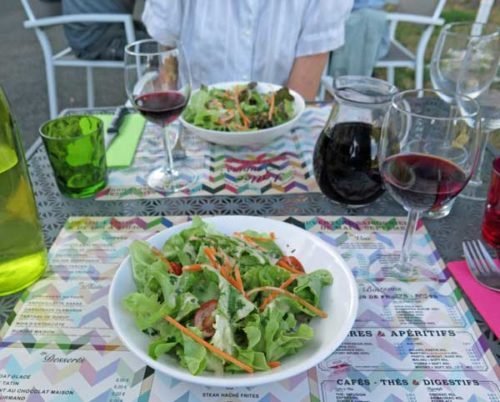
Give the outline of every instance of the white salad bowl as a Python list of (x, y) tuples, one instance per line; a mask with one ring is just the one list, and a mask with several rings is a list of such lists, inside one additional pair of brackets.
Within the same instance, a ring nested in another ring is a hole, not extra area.
[[(234, 146), (255, 145), (265, 144), (286, 133), (293, 129), (305, 108), (305, 102), (301, 95), (291, 89), (289, 90), (294, 99), (294, 114), (292, 118), (286, 122), (276, 126), (264, 129), (249, 131), (228, 132), (206, 129), (192, 124), (185, 121), (181, 115), (180, 120), (184, 127), (199, 137), (209, 142), (224, 145)], [(281, 86), (269, 83), (259, 83), (256, 88), (259, 93), (265, 93), (279, 90)], [(232, 88), (238, 85), (245, 85), (249, 82), (227, 82), (207, 86), (210, 88), (218, 88), (225, 89)], [(192, 95), (193, 97), (198, 90), (195, 90)]]
[[(130, 256), (122, 262), (113, 278), (109, 294), (109, 312), (112, 325), (126, 347), (148, 365), (162, 373), (180, 380), (210, 386), (234, 387), (251, 386), (277, 381), (299, 374), (320, 363), (339, 347), (352, 327), (357, 313), (358, 303), (358, 294), (356, 282), (349, 267), (336, 250), (317, 236), (295, 226), (278, 220), (246, 216), (220, 216), (203, 219), (222, 233), (229, 235), (246, 230), (254, 230), (260, 232), (275, 232), (276, 242), (286, 255), (295, 255), (302, 263), (306, 272), (322, 268), (329, 270), (333, 277), (333, 285), (323, 288), (320, 307), (329, 315), (324, 319), (317, 317), (312, 320), (310, 324), (314, 331), (314, 336), (297, 354), (283, 358), (280, 367), (268, 371), (251, 373), (226, 373), (219, 375), (208, 371), (194, 377), (174, 357), (165, 355), (156, 360), (148, 356), (147, 351), (151, 338), (138, 329), (131, 313), (125, 310), (122, 302), (126, 295), (137, 290), (133, 280)], [(190, 226), (189, 222), (168, 228), (151, 237), (147, 242), (160, 249), (169, 237)]]

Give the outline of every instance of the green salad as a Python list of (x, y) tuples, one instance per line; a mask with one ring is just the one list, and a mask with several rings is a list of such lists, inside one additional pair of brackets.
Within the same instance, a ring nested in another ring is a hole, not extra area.
[(185, 121), (201, 128), (232, 132), (257, 130), (273, 127), (284, 123), (292, 119), (294, 115), (294, 98), (287, 87), (283, 87), (276, 91), (265, 93), (261, 93), (256, 90), (258, 83), (252, 82), (246, 85), (239, 85), (229, 89), (210, 88), (203, 86), (193, 95), (183, 115)]
[(320, 309), (320, 298), (323, 287), (331, 285), (333, 280), (329, 271), (322, 268), (305, 274), (301, 263), (294, 257), (285, 255), (276, 243), (274, 234), (247, 231), (228, 236), (219, 232), (198, 217), (194, 217), (190, 227), (170, 237), (159, 251), (144, 241), (134, 241), (130, 247), (132, 270), (137, 291), (126, 296), (123, 302), (126, 309), (132, 314), (139, 329), (151, 337), (148, 353), (154, 360), (164, 354), (172, 355), (195, 376), (207, 370), (218, 373), (263, 371), (278, 367), (285, 356), (294, 354), (315, 335), (309, 323), (314, 317), (325, 318), (327, 314)]

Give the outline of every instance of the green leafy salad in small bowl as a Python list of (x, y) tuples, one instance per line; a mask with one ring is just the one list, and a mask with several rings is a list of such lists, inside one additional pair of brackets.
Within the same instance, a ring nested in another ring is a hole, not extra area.
[[(110, 316), (114, 327), (126, 345), (152, 367), (179, 378), (208, 385), (240, 386), (257, 384), (286, 377), (307, 369), (329, 355), (347, 334), (355, 318), (355, 282), (348, 268), (329, 246), (303, 230), (282, 222), (253, 217), (222, 217), (203, 219), (194, 216), (192, 222), (156, 235), (153, 241), (134, 240), (130, 247), (130, 256), (118, 270), (110, 289)], [(331, 288), (334, 284), (331, 265), (340, 262), (339, 281), (343, 289), (337, 293), (352, 303), (353, 311), (343, 312), (344, 302), (334, 301)], [(324, 260), (328, 268), (302, 266), (300, 253), (315, 252), (306, 257), (307, 262)], [(339, 304), (338, 317), (331, 317), (331, 304)], [(282, 244), (293, 245), (293, 250), (284, 250)], [(242, 226), (249, 226), (246, 230), (233, 230)], [(352, 288), (350, 295), (342, 293)]]
[(249, 83), (226, 83), (209, 86), (202, 86), (192, 94), (190, 101), (181, 117), (181, 122), (195, 133), (208, 141), (226, 145), (244, 145), (268, 142), (291, 129), (293, 124), (300, 116), (305, 106), (304, 101), (300, 95), (286, 87), (263, 83), (251, 82)]

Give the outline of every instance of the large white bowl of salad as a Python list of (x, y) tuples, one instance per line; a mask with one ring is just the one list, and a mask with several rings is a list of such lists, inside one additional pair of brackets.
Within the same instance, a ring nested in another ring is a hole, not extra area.
[(244, 82), (228, 82), (201, 87), (193, 92), (189, 103), (180, 118), (181, 123), (189, 130), (206, 141), (218, 144), (235, 146), (261, 144), (269, 143), (276, 138), (289, 132), (297, 122), (305, 108), (305, 102), (301, 95), (291, 89), (270, 83)]
[(144, 241), (132, 241), (130, 254), (119, 267), (112, 281), (109, 296), (109, 311), (112, 325), (126, 347), (152, 368), (180, 380), (211, 386), (237, 387), (252, 386), (284, 379), (303, 372), (324, 360), (342, 343), (354, 323), (358, 304), (357, 286), (349, 267), (333, 248), (317, 236), (295, 226), (278, 220), (245, 216), (220, 216), (201, 219), (195, 216), (191, 222), (169, 228)]

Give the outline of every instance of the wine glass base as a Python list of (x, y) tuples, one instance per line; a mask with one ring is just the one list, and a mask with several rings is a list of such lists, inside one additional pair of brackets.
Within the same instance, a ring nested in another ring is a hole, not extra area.
[(162, 194), (168, 194), (181, 191), (193, 186), (196, 182), (198, 178), (197, 174), (192, 169), (182, 167), (182, 172), (176, 170), (172, 171), (168, 171), (163, 167), (151, 171), (147, 178), (147, 183), (149, 187)]
[(462, 191), (458, 196), (466, 199), (478, 201), (485, 201), (487, 197), (487, 186), (485, 182), (477, 183), (470, 182)]
[(409, 262), (405, 264), (400, 262), (397, 262), (388, 269), (385, 276), (389, 278), (395, 278), (400, 281), (409, 282), (415, 281), (419, 278), (417, 267)]
[(455, 199), (453, 199), (440, 208), (435, 210), (430, 210), (422, 213), (422, 217), (424, 218), (433, 219), (435, 220), (447, 217), (450, 213), (452, 208), (455, 201)]

